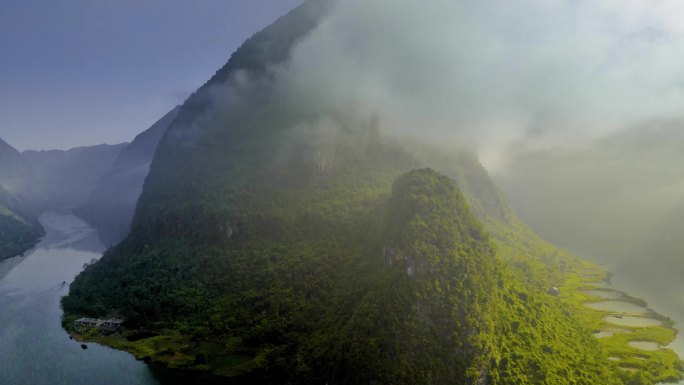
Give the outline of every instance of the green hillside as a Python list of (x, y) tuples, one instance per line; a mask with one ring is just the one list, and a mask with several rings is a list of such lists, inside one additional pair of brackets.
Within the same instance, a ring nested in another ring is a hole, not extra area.
[(7, 207), (12, 200), (11, 196), (0, 185), (0, 260), (18, 255), (34, 246), (43, 234), (42, 228), (38, 225), (33, 225)]
[(1, 183), (11, 184), (16, 187), (21, 184), (15, 181), (21, 180), (30, 173), (24, 173), (27, 169), (25, 168), (19, 153), (0, 139), (0, 260), (18, 255), (33, 247), (44, 233), (44, 231), (34, 218), (30, 203), (31, 199), (23, 195), (14, 195), (9, 193)]
[[(544, 242), (517, 220), (477, 159), (464, 152), (442, 151), (432, 146), (397, 140), (383, 133), (375, 116), (339, 115), (284, 103), (270, 86), (268, 68), (286, 59), (290, 49), (324, 14), (327, 2), (310, 1), (248, 40), (215, 76), (187, 100), (160, 143), (136, 210), (130, 236), (80, 273), (62, 303), (67, 328), (76, 317), (120, 314), (127, 319), (123, 335), (101, 336), (93, 332), (83, 336), (175, 368), (203, 371), (230, 378), (234, 383), (293, 384), (619, 384), (633, 379), (621, 373), (569, 302), (546, 293), (551, 286), (560, 286), (570, 273), (584, 267), (582, 262)], [(223, 88), (240, 90), (240, 100), (210, 97)], [(238, 72), (255, 80), (248, 88), (232, 77)], [(328, 119), (334, 121), (324, 133), (314, 129)]]
[[(118, 341), (113, 344), (174, 366), (210, 370), (219, 375), (245, 377), (259, 383), (357, 383), (420, 384), (473, 382), (484, 377), (492, 383), (563, 383), (568, 375), (579, 383), (616, 383), (605, 356), (589, 332), (581, 327), (558, 302), (543, 292), (532, 290), (496, 257), (485, 230), (478, 224), (453, 181), (428, 169), (401, 175), (393, 182), (373, 186), (373, 175), (357, 176), (352, 167), (335, 176), (310, 181), (307, 188), (272, 193), (272, 200), (288, 199), (290, 208), (267, 216), (267, 211), (246, 213), (236, 221), (242, 224), (256, 215), (260, 221), (237, 228), (239, 233), (220, 247), (204, 248), (190, 240), (135, 253), (122, 251), (126, 243), (105, 256), (102, 262), (89, 267), (72, 286), (72, 295), (63, 302), (68, 312), (105, 316), (113, 308), (161, 335), (130, 343)], [(306, 213), (299, 210), (305, 204), (313, 206)]]

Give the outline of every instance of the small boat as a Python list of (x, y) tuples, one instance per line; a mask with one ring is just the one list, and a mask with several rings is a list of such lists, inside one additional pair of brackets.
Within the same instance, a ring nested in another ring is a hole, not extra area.
[(83, 350), (87, 349), (89, 347), (85, 344), (82, 344), (80, 345)]

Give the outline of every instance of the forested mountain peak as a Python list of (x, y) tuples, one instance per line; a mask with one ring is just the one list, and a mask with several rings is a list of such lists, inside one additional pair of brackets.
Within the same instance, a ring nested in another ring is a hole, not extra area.
[[(273, 81), (271, 69), (285, 62), (298, 42), (322, 20), (330, 1), (309, 1), (246, 41), (221, 70), (182, 105), (159, 145), (137, 206), (130, 235), (88, 268), (72, 283), (70, 295), (62, 300), (67, 322), (78, 316), (105, 316), (114, 312), (126, 317), (128, 327), (148, 330), (155, 336), (119, 345), (132, 351), (147, 343), (145, 357), (175, 367), (207, 371), (220, 376), (253, 383), (406, 384), (504, 384), (619, 383), (598, 343), (560, 303), (546, 293), (549, 281), (563, 275), (558, 266), (573, 263), (551, 254), (542, 262), (535, 238), (520, 228), (501, 195), (475, 157), (464, 152), (453, 152), (391, 136), (378, 128), (388, 123), (371, 112), (298, 103), (283, 98), (281, 83)], [(515, 268), (504, 263), (491, 236), (515, 252)]]

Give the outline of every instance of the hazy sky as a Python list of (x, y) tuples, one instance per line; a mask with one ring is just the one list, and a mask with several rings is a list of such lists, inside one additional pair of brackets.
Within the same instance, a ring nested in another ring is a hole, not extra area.
[(81, 145), (130, 141), (136, 134), (146, 129), (175, 105), (180, 103), (227, 61), (231, 53), (249, 36), (299, 4), (303, 0), (107, 0), (63, 0), (57, 1), (24, 0), (20, 1), (0, 1), (0, 137), (20, 150), (31, 149), (68, 148)]

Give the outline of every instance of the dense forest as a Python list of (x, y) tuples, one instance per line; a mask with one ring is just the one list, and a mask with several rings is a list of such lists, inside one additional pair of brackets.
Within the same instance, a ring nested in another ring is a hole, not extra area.
[(44, 233), (43, 229), (38, 224), (31, 224), (17, 214), (5, 207), (0, 205), (0, 260), (6, 258), (12, 257), (20, 254), (34, 246), (38, 240)]
[[(565, 303), (548, 293), (549, 287), (560, 285), (566, 274), (580, 262), (540, 240), (517, 220), (477, 159), (465, 151), (441, 151), (428, 144), (401, 141), (384, 135), (377, 117), (341, 113), (332, 120), (322, 112), (283, 103), (269, 85), (269, 67), (286, 59), (290, 49), (326, 12), (328, 2), (309, 1), (247, 41), (215, 76), (187, 100), (161, 140), (138, 204), (130, 235), (77, 277), (63, 303), (67, 328), (77, 316), (124, 315), (128, 332), (122, 337), (108, 337), (101, 341), (171, 367), (205, 371), (246, 383), (357, 384), (444, 384), (448, 383), (497, 384), (619, 384), (630, 379), (608, 360), (606, 353)], [(219, 86), (240, 89), (240, 100), (213, 98)], [(234, 74), (247, 72), (257, 82), (246, 88)], [(301, 126), (318, 127), (323, 123), (329, 128), (322, 134), (312, 134)]]
[[(183, 104), (161, 138), (137, 204), (130, 234), (96, 262), (89, 264), (71, 285), (70, 294), (62, 299), (67, 329), (78, 316), (124, 316), (126, 329), (121, 335), (104, 336), (91, 332), (81, 337), (130, 351), (138, 357), (175, 368), (200, 371), (223, 377), (229, 383), (299, 384), (651, 384), (661, 379), (657, 373), (620, 370), (590, 330), (593, 321), (576, 311), (568, 297), (557, 295), (570, 276), (580, 276), (587, 264), (541, 240), (517, 218), (474, 154), (461, 148), (455, 149), (388, 134), (385, 121), (372, 111), (346, 106), (330, 109), (284, 91), (274, 71), (329, 9), (331, 1), (308, 1), (245, 42), (222, 69)], [(653, 364), (673, 382), (681, 377), (681, 362), (670, 356)]]
[[(260, 383), (446, 383), (456, 378), (462, 383), (486, 380), (492, 383), (565, 383), (567, 375), (578, 383), (618, 383), (607, 359), (589, 332), (578, 325), (567, 310), (544, 291), (532, 288), (498, 258), (484, 228), (476, 220), (453, 180), (426, 168), (398, 176), (394, 182), (369, 188), (376, 179), (357, 175), (351, 170), (338, 170), (340, 178), (317, 180), (305, 196), (302, 189), (270, 197), (290, 201), (289, 218), (282, 212), (249, 212), (240, 223), (257, 219), (253, 224), (236, 226), (236, 236), (224, 234), (222, 245), (201, 249), (202, 239), (189, 239), (133, 253), (123, 250), (125, 243), (106, 254), (102, 262), (90, 266), (74, 285), (64, 304), (66, 310), (79, 314), (107, 315), (115, 308), (132, 322), (160, 334), (147, 340), (150, 357), (175, 366), (209, 370), (220, 375), (244, 378)], [(303, 214), (298, 206), (310, 203), (316, 207)]]

